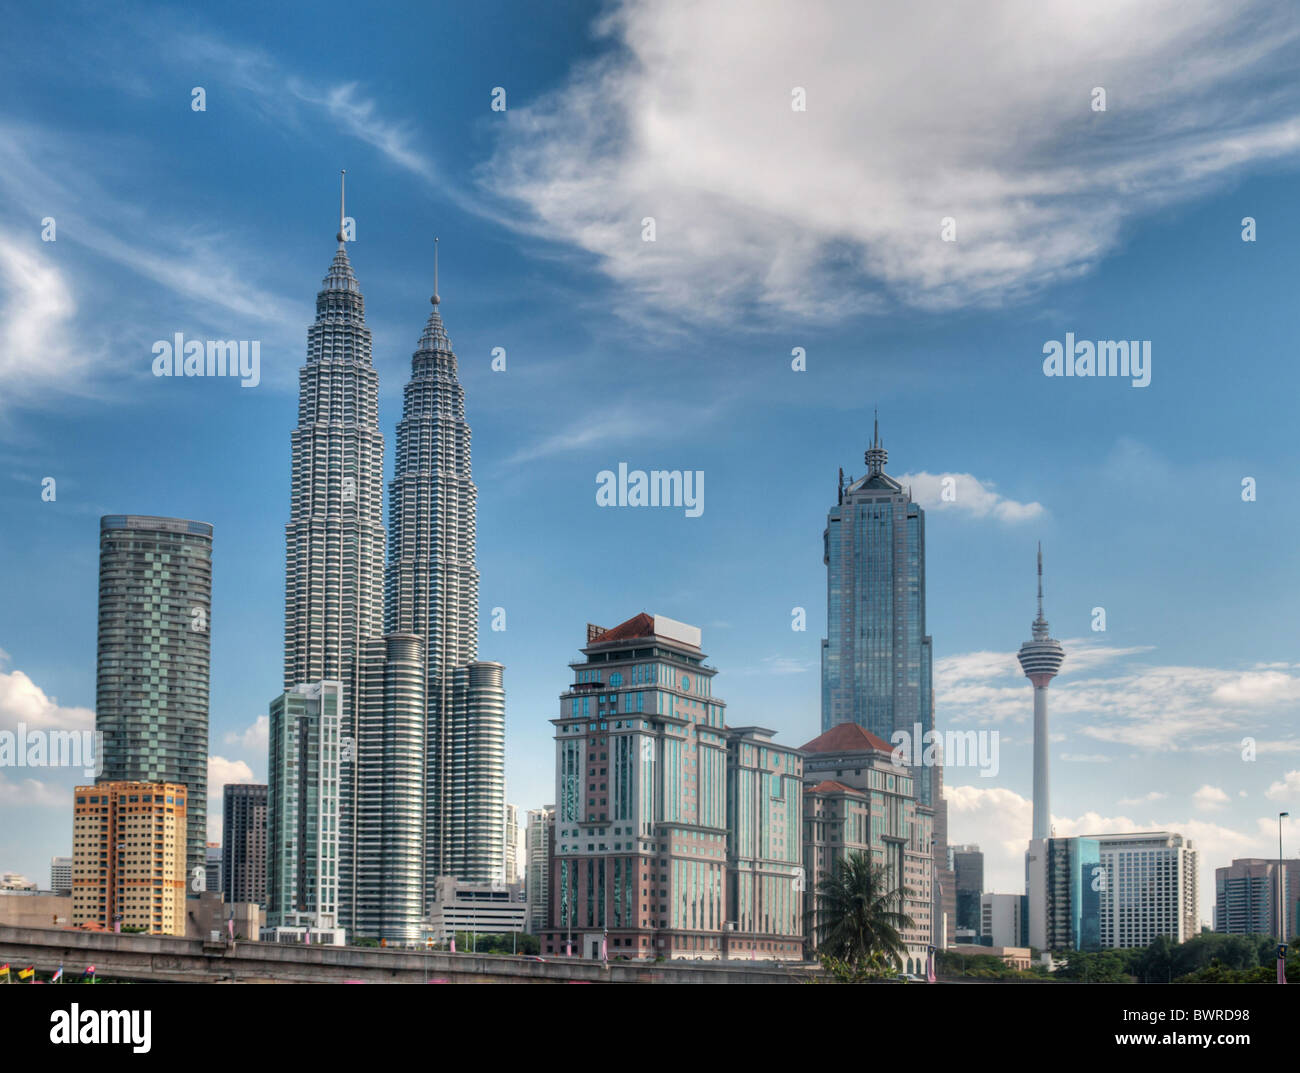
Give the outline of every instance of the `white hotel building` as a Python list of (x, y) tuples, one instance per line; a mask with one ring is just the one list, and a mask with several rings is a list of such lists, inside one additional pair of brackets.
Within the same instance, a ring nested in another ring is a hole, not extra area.
[(1101, 863), (1106, 873), (1105, 887), (1101, 892), (1101, 945), (1105, 948), (1144, 948), (1162, 934), (1177, 944), (1194, 937), (1200, 931), (1197, 874), (1198, 855), (1192, 842), (1177, 833), (1159, 832), (1086, 836), (1099, 842)]

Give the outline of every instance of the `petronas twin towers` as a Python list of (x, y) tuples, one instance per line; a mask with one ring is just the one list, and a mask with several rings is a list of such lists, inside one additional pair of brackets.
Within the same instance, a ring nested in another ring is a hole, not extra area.
[(270, 838), (293, 844), (277, 870), (275, 857), (286, 845), (271, 846), (271, 923), (309, 925), (314, 914), (332, 915), (352, 935), (400, 941), (419, 939), (441, 875), (476, 883), (500, 879), (504, 855), (504, 667), (477, 659), (478, 575), (475, 560), (477, 491), (472, 479), (469, 433), (455, 355), (440, 314), (438, 293), (413, 358), (398, 429), (394, 478), (389, 488), (388, 558), (385, 570), (382, 507), (383, 437), (378, 424), (378, 384), (360, 290), (348, 258), (341, 222), (339, 245), (319, 295), (300, 382), (298, 426), (292, 434), (292, 511), (286, 530), (285, 696), (328, 682), (339, 684), (337, 757), (320, 731), (316, 756), (288, 765), (271, 756)]

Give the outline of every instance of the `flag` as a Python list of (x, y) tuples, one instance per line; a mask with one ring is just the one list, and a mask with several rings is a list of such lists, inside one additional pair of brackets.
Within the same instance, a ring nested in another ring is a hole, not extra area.
[(60, 982), (63, 976), (63, 966), (62, 963), (52, 977), (51, 983)]
[(454, 935), (454, 933), (450, 940), (450, 953), (456, 953), (456, 945)]
[(83, 972), (83, 979), (89, 977), (93, 983), (94, 981), (96, 967), (92, 964), (87, 967)]
[(306, 928), (304, 936), (304, 945), (311, 945), (311, 927), (309, 924)]
[(608, 961), (607, 942), (607, 938), (602, 937), (600, 951), (601, 961)]
[(572, 946), (571, 941), (566, 941), (566, 957), (572, 957)]
[(30, 966), (19, 970), (18, 975), (19, 979), (22, 980), (31, 979), (34, 975), (34, 966)]
[(1286, 976), (1285, 959), (1280, 957), (1277, 960), (1277, 983), (1283, 984), (1287, 983)]
[(231, 941), (233, 941), (235, 937), (235, 933), (233, 917), (233, 912), (228, 918), (228, 931)]
[(8, 977), (10, 973), (10, 967), (9, 963), (4, 963), (0, 968), (0, 976)]
[(928, 983), (932, 983), (936, 982), (935, 967), (935, 955), (932, 947), (928, 952), (927, 958), (926, 979)]

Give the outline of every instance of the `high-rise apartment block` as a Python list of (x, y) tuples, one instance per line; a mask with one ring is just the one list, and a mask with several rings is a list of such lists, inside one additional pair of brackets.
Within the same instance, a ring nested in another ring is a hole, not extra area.
[[(1214, 930), (1221, 933), (1284, 936), (1291, 942), (1300, 934), (1300, 859), (1241, 858), (1233, 860), (1230, 866), (1217, 868), (1215, 874)], [(1279, 916), (1279, 886), (1284, 913)]]
[(542, 808), (528, 811), (525, 840), (527, 856), (526, 871), (526, 888), (529, 911), (528, 920), (528, 933), (540, 936), (549, 919), (550, 885), (550, 840), (555, 818), (555, 805), (547, 805)]
[(186, 933), (188, 788), (181, 784), (128, 781), (102, 781), (93, 786), (77, 786), (74, 792), (72, 890), (72, 923), (97, 923), (107, 930), (130, 929), (154, 934), (182, 936)]
[(822, 880), (833, 875), (838, 863), (853, 854), (863, 853), (874, 864), (883, 867), (887, 888), (904, 892), (896, 907), (910, 917), (914, 924), (901, 933), (907, 950), (904, 972), (924, 972), (928, 946), (935, 941), (934, 894), (933, 810), (918, 803), (912, 769), (895, 762), (890, 744), (855, 723), (841, 723), (800, 748), (804, 756), (804, 863), (809, 900), (810, 947), (815, 944), (820, 924), (815, 893)]
[(508, 803), (505, 807), (504, 824), (504, 840), (503, 881), (507, 886), (519, 883), (521, 878), (520, 873), (521, 831), (518, 806)]
[(260, 784), (232, 784), (225, 785), (223, 792), (222, 888), (229, 903), (255, 903), (266, 908), (267, 849), (267, 820), (268, 786)]
[(95, 730), (103, 733), (101, 782), (165, 782), (183, 784), (188, 790), (187, 870), (191, 876), (205, 865), (213, 528), (208, 523), (172, 518), (132, 515), (110, 515), (100, 518), (100, 544), (96, 711)]
[(341, 723), (345, 705), (344, 688), (338, 682), (322, 682), (297, 686), (272, 702), (270, 713), (267, 812), (267, 928), (306, 928), (333, 930), (338, 928), (340, 808), (342, 758)]

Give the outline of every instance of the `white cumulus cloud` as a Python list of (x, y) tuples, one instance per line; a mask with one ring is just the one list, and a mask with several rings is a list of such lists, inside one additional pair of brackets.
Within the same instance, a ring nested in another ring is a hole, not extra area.
[[(502, 115), (505, 131), (483, 178), (489, 189), (523, 206), (525, 229), (582, 250), (643, 307), (705, 319), (726, 318), (743, 308), (821, 317), (887, 306), (994, 306), (1087, 272), (1117, 247), (1126, 225), (1144, 214), (1216, 190), (1249, 168), (1296, 154), (1300, 147), (1300, 89), (1294, 76), (1300, 27), (1283, 0), (1121, 0), (1083, 5), (1071, 0), (988, 0), (979, 4), (813, 2), (624, 0), (597, 27), (611, 48), (574, 70), (561, 88)], [(939, 238), (943, 219), (955, 220), (956, 242)], [(1107, 90), (1106, 111), (1093, 110), (1094, 86)], [(655, 219), (655, 242), (641, 241), (646, 217)], [(806, 111), (794, 109), (798, 89), (806, 96)]]

